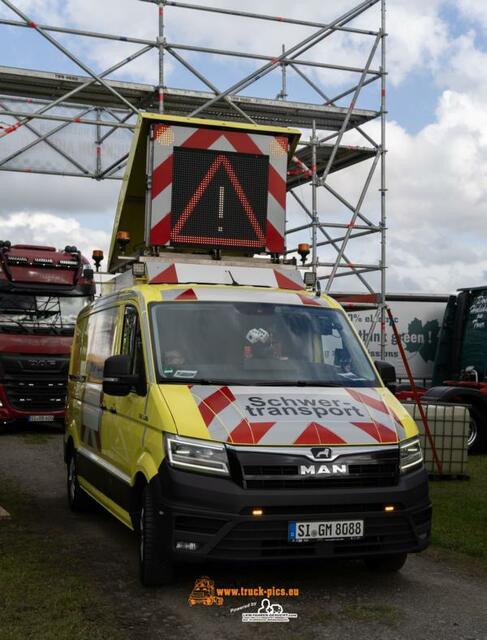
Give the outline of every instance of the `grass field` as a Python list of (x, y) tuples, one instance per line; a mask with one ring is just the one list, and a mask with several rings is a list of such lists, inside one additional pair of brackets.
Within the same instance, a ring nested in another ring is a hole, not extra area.
[(123, 640), (125, 635), (109, 609), (106, 597), (84, 578), (76, 559), (69, 554), (69, 542), (41, 534), (29, 525), (29, 498), (19, 493), (13, 487), (0, 482), (0, 503), (16, 516), (12, 520), (0, 520), (0, 639), (5, 640), (27, 640), (41, 638), (45, 640)]
[(471, 480), (465, 481), (434, 481), (430, 483), (430, 492), (433, 505), (433, 544), (448, 550), (464, 554), (478, 559), (487, 567), (487, 454), (470, 457), (468, 463), (468, 474)]

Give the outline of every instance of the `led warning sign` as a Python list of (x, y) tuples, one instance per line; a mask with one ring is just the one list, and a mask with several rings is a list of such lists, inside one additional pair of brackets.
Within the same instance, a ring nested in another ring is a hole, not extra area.
[(257, 252), (284, 253), (286, 189), (286, 176), (290, 141), (286, 136), (269, 133), (262, 129), (245, 132), (241, 128), (202, 126), (188, 126), (187, 122), (181, 123), (156, 123), (151, 128), (152, 158), (150, 232), (150, 244), (160, 246), (185, 246), (234, 249), (247, 253)]
[(268, 156), (177, 147), (173, 154), (173, 182), (171, 212), (171, 243), (177, 245), (204, 245), (233, 248), (250, 248), (256, 251), (264, 249), (266, 244), (265, 234), (267, 214), (268, 184)]

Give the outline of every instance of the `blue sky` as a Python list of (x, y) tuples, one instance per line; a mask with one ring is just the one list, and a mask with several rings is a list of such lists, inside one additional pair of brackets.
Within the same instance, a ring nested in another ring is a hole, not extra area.
[[(388, 0), (388, 89), (389, 271), (390, 288), (446, 292), (456, 286), (482, 284), (487, 273), (483, 233), (487, 233), (485, 202), (487, 195), (487, 125), (484, 105), (487, 98), (487, 3), (481, 0)], [(64, 227), (79, 234), (86, 243), (108, 243), (118, 188), (116, 183), (0, 173), (0, 187), (6, 196), (0, 206), (0, 222), (23, 240), (41, 238), (62, 244), (63, 219), (71, 221)], [(15, 4), (39, 22), (141, 37), (154, 37), (156, 27), (156, 6), (134, 0), (106, 0), (101, 14), (97, 0), (15, 0)], [(167, 40), (275, 54), (283, 40), (288, 46), (312, 31), (267, 23), (261, 24), (245, 20), (237, 25), (211, 15), (167, 7)], [(79, 68), (31, 30), (0, 26), (0, 65), (81, 74)], [(272, 0), (248, 0), (247, 9), (326, 21), (358, 2), (351, 0), (338, 0), (334, 3), (307, 0), (299, 5)], [(53, 34), (98, 72), (131, 52), (128, 46)], [(181, 53), (222, 89), (254, 68), (256, 63), (227, 58), (223, 63), (210, 56)], [(363, 62), (368, 50), (364, 46), (344, 37), (318, 51), (321, 60), (356, 65)], [(141, 59), (115, 78), (155, 83), (157, 68), (153, 56)], [(167, 55), (167, 84), (171, 86), (204, 88)], [(320, 101), (317, 95), (290, 70), (288, 74), (288, 90), (290, 99)], [(275, 73), (246, 90), (245, 94), (273, 97), (280, 89), (280, 77)], [(332, 96), (344, 87), (344, 75), (313, 73), (313, 80)], [(362, 176), (360, 168), (348, 176), (334, 176), (335, 186), (353, 191)], [(377, 104), (378, 85), (374, 85), (363, 94), (361, 106), (374, 108)], [(320, 199), (323, 217), (339, 215), (334, 203)], [(377, 184), (374, 184), (368, 206), (372, 217), (377, 216)], [(209, 0), (205, 3), (227, 7), (240, 6), (237, 0)], [(377, 27), (377, 15), (371, 15), (358, 26)], [(0, 16), (18, 19), (0, 3)], [(358, 247), (358, 260), (376, 246)], [(376, 136), (378, 122), (370, 124), (370, 133)], [(51, 237), (46, 229), (46, 219), (51, 220)], [(0, 139), (0, 159), (5, 156), (2, 145)]]

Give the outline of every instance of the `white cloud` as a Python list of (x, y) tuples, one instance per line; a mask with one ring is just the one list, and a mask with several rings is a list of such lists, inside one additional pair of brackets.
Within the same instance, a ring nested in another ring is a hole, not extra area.
[(106, 256), (109, 242), (109, 235), (106, 231), (88, 228), (80, 224), (79, 220), (72, 217), (59, 216), (43, 212), (29, 211), (21, 211), (4, 216), (0, 215), (0, 223), (2, 231), (3, 239), (9, 239), (15, 244), (22, 244), (29, 243), (33, 244), (52, 245), (59, 249), (63, 248), (67, 245), (76, 245), (88, 259), (91, 259), (91, 253), (94, 248), (102, 248)]
[(0, 172), (0, 217), (16, 211), (44, 211), (60, 215), (77, 216), (81, 218), (88, 213), (106, 217), (108, 228), (111, 224), (115, 211), (116, 204), (121, 181), (107, 180), (98, 182), (88, 179), (32, 174)]
[[(62, 11), (63, 3), (58, 0), (15, 0), (14, 5), (29, 19), (36, 20), (40, 23), (45, 24), (55, 23), (60, 24), (62, 21)], [(0, 6), (0, 16), (16, 20), (22, 19), (13, 11), (2, 3)]]
[(474, 24), (482, 28), (487, 29), (487, 6), (483, 0), (450, 0), (461, 14), (468, 19)]
[(482, 100), (487, 99), (487, 75), (485, 71), (487, 64), (487, 51), (480, 49), (476, 44), (476, 32), (471, 30), (453, 40), (450, 46), (448, 59), (444, 61), (442, 68), (438, 72), (436, 78), (438, 83)]
[(407, 74), (416, 69), (436, 69), (449, 44), (448, 29), (447, 24), (441, 19), (439, 11), (442, 4), (441, 0), (430, 0), (426, 3), (422, 0), (391, 0), (388, 5), (386, 29), (389, 34), (387, 43), (388, 53), (388, 69), (390, 73), (390, 81), (397, 86)]

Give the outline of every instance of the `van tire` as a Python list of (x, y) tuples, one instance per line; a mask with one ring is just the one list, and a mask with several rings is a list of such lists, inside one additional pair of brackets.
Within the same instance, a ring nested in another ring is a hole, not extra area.
[(142, 494), (139, 527), (138, 553), (139, 555), (139, 569), (141, 582), (146, 586), (157, 586), (171, 583), (174, 576), (174, 570), (172, 561), (169, 557), (168, 550), (164, 547), (162, 531), (157, 514), (153, 496), (150, 488), (147, 484), (143, 490)]
[(91, 499), (86, 492), (85, 493), (79, 484), (76, 461), (76, 455), (74, 450), (72, 450), (69, 455), (66, 463), (67, 477), (67, 496), (69, 508), (75, 512), (87, 511), (92, 505)]
[(364, 559), (366, 567), (370, 570), (382, 573), (390, 573), (400, 571), (406, 562), (408, 553), (398, 553), (396, 554), (392, 554), (381, 556), (372, 556)]

